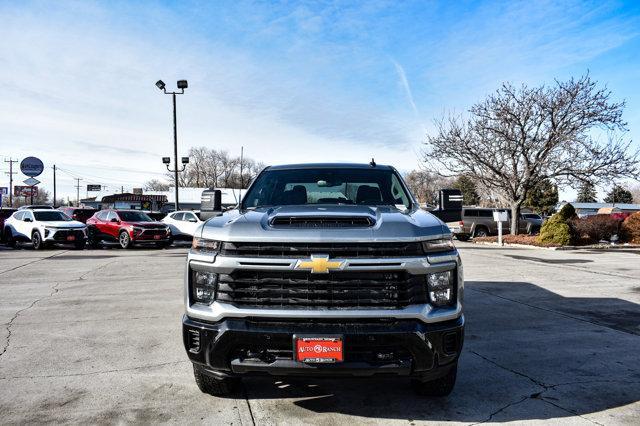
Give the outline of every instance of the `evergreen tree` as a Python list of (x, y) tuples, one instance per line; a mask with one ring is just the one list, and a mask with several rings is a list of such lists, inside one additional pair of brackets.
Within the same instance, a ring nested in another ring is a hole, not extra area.
[(582, 183), (578, 191), (576, 202), (588, 203), (592, 203), (597, 202), (597, 193), (595, 187), (592, 183), (587, 181)]
[(463, 198), (463, 203), (466, 205), (477, 205), (480, 201), (480, 197), (478, 194), (476, 185), (473, 179), (466, 175), (461, 175), (456, 178), (452, 188), (458, 189), (462, 192)]
[(633, 195), (630, 191), (623, 187), (619, 185), (614, 185), (614, 186), (604, 199), (604, 202), (609, 203), (633, 203)]
[(525, 203), (526, 206), (532, 209), (537, 213), (545, 215), (551, 215), (554, 211), (559, 199), (558, 189), (556, 185), (548, 179), (544, 179), (534, 186), (534, 187), (530, 192)]

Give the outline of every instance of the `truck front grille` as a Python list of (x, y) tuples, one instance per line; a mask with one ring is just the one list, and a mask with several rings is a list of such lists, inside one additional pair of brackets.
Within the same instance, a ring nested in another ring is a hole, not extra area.
[(360, 308), (399, 309), (409, 305), (427, 303), (427, 298), (424, 276), (395, 271), (376, 271), (372, 272), (356, 271), (338, 271), (325, 274), (314, 274), (298, 271), (256, 271), (242, 270), (227, 274), (221, 274), (218, 283), (217, 300), (240, 307), (262, 307), (334, 309), (355, 309)]
[(261, 257), (282, 258), (307, 258), (314, 254), (326, 254), (333, 258), (382, 258), (416, 256), (423, 256), (424, 252), (419, 242), (396, 243), (266, 243), (244, 242), (223, 242), (220, 253), (223, 256)]

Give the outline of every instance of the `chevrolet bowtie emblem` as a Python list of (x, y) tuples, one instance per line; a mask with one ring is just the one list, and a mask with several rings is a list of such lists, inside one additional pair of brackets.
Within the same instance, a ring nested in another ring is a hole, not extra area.
[(344, 262), (345, 261), (329, 261), (329, 255), (311, 255), (311, 260), (298, 260), (295, 266), (295, 269), (307, 269), (311, 271), (311, 273), (329, 273), (330, 270), (335, 269), (340, 269)]

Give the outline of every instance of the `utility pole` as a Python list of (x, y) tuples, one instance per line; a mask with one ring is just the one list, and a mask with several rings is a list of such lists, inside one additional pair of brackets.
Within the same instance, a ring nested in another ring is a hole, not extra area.
[(77, 194), (76, 207), (79, 207), (79, 197), (80, 181), (83, 179), (79, 178), (73, 178), (77, 181), (76, 186)]
[(18, 173), (17, 172), (13, 172), (13, 163), (17, 163), (18, 161), (19, 160), (14, 160), (10, 158), (8, 159), (10, 160), (5, 160), (4, 159), (5, 163), (9, 163), (9, 170), (11, 170), (7, 173), (9, 176), (9, 207), (13, 207), (13, 175)]
[(56, 208), (56, 199), (57, 195), (56, 186), (56, 166), (54, 163), (53, 168), (53, 207)]

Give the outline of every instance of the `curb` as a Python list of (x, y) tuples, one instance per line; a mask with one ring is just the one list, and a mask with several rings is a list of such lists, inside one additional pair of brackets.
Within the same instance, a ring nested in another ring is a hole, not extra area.
[[(533, 249), (554, 250), (560, 251), (573, 250), (598, 250), (605, 251), (628, 250), (638, 251), (640, 254), (640, 245), (632, 244), (634, 245), (609, 245), (601, 244), (597, 245), (575, 246), (555, 246), (549, 247), (521, 244), (505, 243), (501, 247), (509, 247)], [(472, 243), (479, 245), (487, 245), (500, 247), (497, 242), (478, 242)]]

